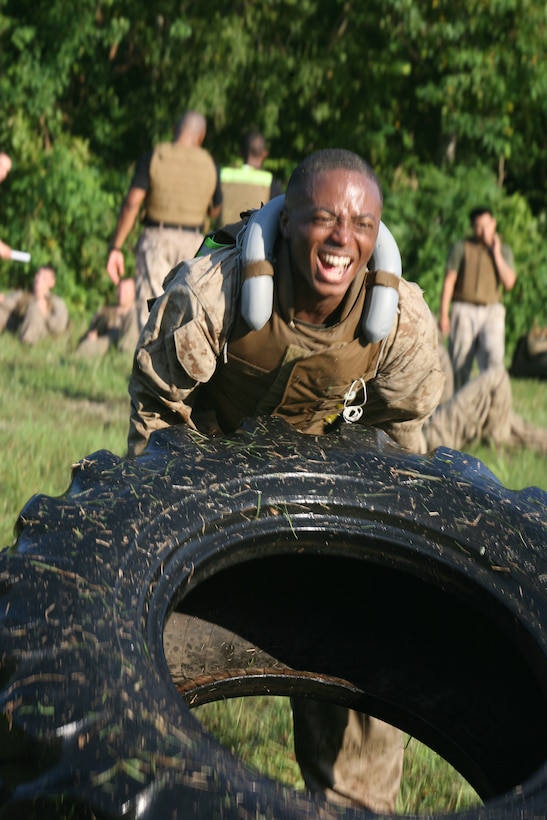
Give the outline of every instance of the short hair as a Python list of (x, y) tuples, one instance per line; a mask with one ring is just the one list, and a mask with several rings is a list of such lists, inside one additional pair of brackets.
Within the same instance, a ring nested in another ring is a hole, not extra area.
[(242, 155), (245, 161), (250, 156), (258, 158), (261, 158), (266, 148), (266, 144), (265, 139), (261, 132), (255, 130), (247, 133), (244, 136), (241, 143), (241, 147)]
[(55, 287), (57, 280), (57, 273), (55, 268), (52, 264), (46, 263), (39, 266), (36, 270), (34, 276), (35, 281), (36, 277), (42, 272), (50, 273), (48, 279), (50, 283), (51, 288)]
[(373, 182), (378, 188), (381, 204), (383, 204), (383, 198), (382, 189), (378, 178), (367, 161), (352, 151), (344, 149), (328, 148), (330, 149), (322, 149), (312, 153), (302, 160), (292, 173), (287, 186), (285, 199), (290, 208), (297, 196), (306, 189), (308, 182), (315, 174), (326, 171), (342, 170), (354, 171), (361, 174)]
[(53, 275), (54, 279), (55, 278), (57, 277), (57, 273), (56, 269), (53, 264), (49, 263), (40, 264), (36, 271), (37, 274), (40, 270), (45, 270), (50, 271)]
[(475, 219), (485, 214), (488, 214), (493, 217), (493, 212), (491, 208), (487, 206), (478, 206), (474, 208), (469, 212), (469, 218), (471, 226), (474, 223)]

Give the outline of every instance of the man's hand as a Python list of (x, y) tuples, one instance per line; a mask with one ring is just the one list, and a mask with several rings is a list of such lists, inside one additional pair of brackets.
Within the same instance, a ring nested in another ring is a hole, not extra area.
[(439, 320), (438, 326), (441, 333), (444, 337), (448, 335), (450, 331), (450, 316), (441, 316)]
[(510, 291), (514, 287), (516, 280), (516, 275), (514, 270), (505, 260), (502, 253), (502, 243), (499, 234), (495, 232), (491, 247), (491, 251), (497, 270), (501, 284), (506, 291)]
[(0, 258), (5, 260), (10, 259), (11, 255), (11, 248), (5, 243), (0, 240)]
[(120, 211), (115, 231), (113, 235), (106, 267), (108, 276), (116, 287), (125, 274), (124, 258), (122, 248), (137, 218), (141, 206), (146, 196), (146, 190), (139, 188), (131, 187), (128, 192)]
[(107, 273), (114, 285), (117, 286), (122, 278), (124, 277), (125, 269), (123, 251), (114, 248), (110, 250), (107, 262)]
[(36, 302), (39, 310), (45, 318), (49, 314), (49, 304), (47, 296), (41, 296), (36, 298)]
[(449, 334), (450, 330), (450, 308), (458, 273), (455, 269), (450, 269), (445, 272), (445, 276), (441, 295), (440, 312), (440, 317), (438, 325), (440, 331), (443, 337)]
[(491, 249), (494, 254), (499, 253), (501, 253), (501, 240), (499, 234), (496, 232), (494, 235), (493, 240), (491, 245)]

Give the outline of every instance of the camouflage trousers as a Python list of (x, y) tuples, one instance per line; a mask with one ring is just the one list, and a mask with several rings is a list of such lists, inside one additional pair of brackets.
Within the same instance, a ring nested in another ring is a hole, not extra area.
[(493, 367), (502, 367), (504, 363), (505, 345), (505, 307), (500, 303), (485, 305), (477, 305), (460, 302), (453, 302), (451, 310), (451, 322), (449, 347), (454, 373), (454, 380), (456, 389), (466, 384), (470, 379), (473, 363), (475, 358), (481, 372)]
[(377, 813), (394, 813), (401, 782), (403, 762), (403, 738), (400, 730), (378, 719), (344, 707), (323, 702), (295, 698), (290, 701), (293, 710), (295, 753), (307, 788), (314, 792), (323, 794), (326, 799), (351, 807), (366, 807)]
[(194, 257), (204, 238), (202, 233), (198, 230), (191, 230), (155, 227), (149, 227), (144, 229), (137, 243), (135, 250), (136, 257), (135, 280), (139, 325), (139, 329), (142, 329), (147, 320), (149, 312), (148, 300), (160, 296), (163, 292), (163, 282), (168, 273), (180, 262)]
[(531, 425), (513, 411), (511, 385), (509, 375), (503, 366), (487, 370), (469, 382), (454, 394), (450, 399), (439, 406), (425, 423), (422, 429), (425, 451), (429, 451), (443, 445), (460, 451), (475, 441), (485, 441), (498, 445), (525, 446), (543, 453), (547, 453), (547, 430)]

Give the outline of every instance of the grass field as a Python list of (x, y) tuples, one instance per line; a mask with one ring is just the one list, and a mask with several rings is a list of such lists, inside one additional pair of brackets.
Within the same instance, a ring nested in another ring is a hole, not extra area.
[[(127, 385), (131, 363), (129, 357), (113, 352), (100, 361), (79, 360), (74, 353), (77, 338), (83, 328), (76, 325), (65, 337), (26, 349), (6, 333), (0, 337), (0, 443), (2, 458), (0, 473), (0, 548), (13, 541), (13, 526), (24, 503), (35, 493), (62, 495), (70, 483), (71, 465), (96, 450), (107, 449), (118, 455), (125, 454), (128, 413)], [(266, 774), (299, 788), (303, 786), (292, 749), (292, 727), (288, 701), (283, 698), (259, 698), (233, 701), (201, 707), (199, 717), (233, 751)], [(423, 814), (439, 811), (454, 811), (477, 803), (478, 799), (471, 787), (438, 756), (412, 738), (407, 738), (404, 780), (398, 807), (399, 812)], [(515, 489), (535, 485), (547, 490), (547, 459), (527, 450), (505, 451), (479, 446), (468, 451), (479, 457), (506, 486)], [(532, 422), (547, 428), (547, 382), (513, 380), (514, 408)]]

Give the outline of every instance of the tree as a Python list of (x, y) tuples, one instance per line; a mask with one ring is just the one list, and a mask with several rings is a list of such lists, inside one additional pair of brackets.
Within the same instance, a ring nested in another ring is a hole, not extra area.
[[(417, 167), (434, 166), (449, 175), (480, 165), (508, 192), (526, 196), (537, 216), (546, 209), (547, 139), (547, 77), (543, 71), (547, 7), (531, 0), (375, 0), (364, 5), (353, 0), (234, 0), (229, 6), (217, 0), (81, 0), (70, 14), (65, 0), (0, 0), (0, 145), (14, 156), (14, 170), (3, 187), (0, 218), (10, 222), (10, 236), (52, 246), (75, 283), (101, 281), (107, 242), (133, 166), (141, 152), (160, 139), (170, 139), (174, 122), (187, 107), (201, 110), (209, 121), (206, 145), (221, 164), (238, 157), (241, 134), (251, 127), (262, 129), (270, 145), (270, 166), (284, 180), (303, 155), (322, 146), (341, 146), (357, 151), (372, 162), (387, 191), (396, 172), (412, 176)], [(64, 193), (42, 183), (45, 172), (62, 174)], [(78, 248), (89, 247), (90, 233), (94, 238), (93, 259), (82, 266)], [(40, 180), (40, 207), (32, 205), (36, 180)], [(68, 167), (80, 178), (71, 194)], [(60, 230), (65, 214), (71, 213), (71, 231)], [(42, 229), (28, 227), (40, 214)]]

